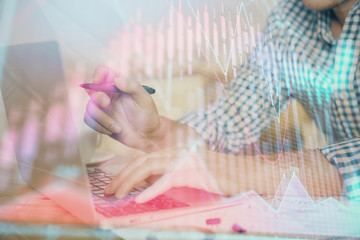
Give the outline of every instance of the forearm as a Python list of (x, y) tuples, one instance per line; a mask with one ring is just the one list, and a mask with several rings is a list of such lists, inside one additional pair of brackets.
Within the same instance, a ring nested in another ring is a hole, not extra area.
[[(206, 148), (206, 144), (194, 130), (186, 125), (177, 122), (161, 116), (161, 126), (158, 132), (158, 136), (154, 138), (153, 144), (154, 148), (149, 148), (149, 152), (169, 148), (183, 146), (190, 147), (197, 142), (198, 151), (205, 161), (211, 174), (215, 179), (223, 194), (229, 196), (254, 189), (258, 194), (274, 195), (285, 172), (290, 170), (290, 167), (297, 170), (296, 175), (304, 186), (310, 195), (314, 197), (337, 196), (341, 194), (343, 182), (340, 173), (319, 151), (313, 150), (283, 152), (278, 162), (279, 153), (265, 155), (266, 161), (261, 155), (252, 156), (236, 155), (214, 152), (210, 151)], [(286, 174), (289, 180), (293, 176)], [(272, 164), (268, 162), (277, 162)]]
[[(274, 164), (267, 163), (261, 156), (240, 156), (218, 153), (209, 153), (207, 157), (207, 163), (209, 170), (216, 180), (223, 194), (228, 196), (251, 190), (255, 190), (258, 194), (274, 195), (286, 170), (290, 170), (290, 167), (297, 169), (296, 175), (312, 197), (319, 196), (337, 196), (341, 194), (342, 188), (342, 178), (337, 169), (326, 160), (321, 153), (315, 150), (301, 151), (284, 152), (278, 162)], [(264, 156), (270, 161), (274, 162), (278, 159), (278, 154)], [(292, 174), (287, 174), (287, 178), (290, 180)]]

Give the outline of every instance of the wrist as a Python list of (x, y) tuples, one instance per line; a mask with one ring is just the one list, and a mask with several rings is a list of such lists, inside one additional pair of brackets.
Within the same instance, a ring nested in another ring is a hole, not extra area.
[(148, 152), (152, 152), (160, 150), (166, 148), (167, 145), (169, 145), (168, 141), (169, 137), (168, 135), (170, 135), (174, 127), (172, 126), (174, 121), (171, 120), (167, 118), (160, 116), (159, 117), (159, 123), (157, 129), (151, 134), (147, 135), (147, 138), (149, 141), (148, 147), (143, 151)]
[(167, 118), (160, 116), (158, 130), (149, 138), (150, 142), (150, 147), (145, 152), (150, 152), (176, 147), (185, 147), (189, 148), (193, 147), (199, 150), (207, 147), (205, 142), (201, 138), (193, 129), (186, 125)]

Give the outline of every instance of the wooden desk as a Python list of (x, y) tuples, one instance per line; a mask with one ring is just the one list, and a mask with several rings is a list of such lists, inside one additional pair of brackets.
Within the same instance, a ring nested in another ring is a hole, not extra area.
[(42, 194), (35, 191), (28, 187), (22, 187), (0, 194), (0, 200), (1, 204), (0, 209), (0, 239), (86, 239), (122, 239), (109, 230), (103, 230), (84, 225), (81, 221), (59, 206)]
[[(246, 239), (258, 239), (259, 235), (255, 236), (248, 234), (243, 235), (235, 234), (206, 233), (192, 229), (180, 229), (166, 230), (162, 229), (158, 230), (152, 229), (125, 228), (106, 230), (87, 226), (82, 224), (78, 219), (43, 195), (26, 186), (26, 184), (14, 176), (10, 177), (5, 173), (14, 173), (14, 171), (3, 171), (0, 167), (0, 182), (3, 187), (6, 181), (8, 187), (0, 192), (0, 239), (65, 239), (164, 239)], [(269, 235), (260, 234), (262, 239), (274, 239), (273, 234)], [(310, 236), (299, 236), (308, 238)], [(318, 236), (312, 236), (310, 238), (315, 238)], [(285, 235), (281, 237), (289, 237)]]
[[(83, 239), (159, 239), (229, 239), (240, 239), (244, 238), (249, 239), (247, 235), (225, 235), (220, 238), (212, 233), (206, 233), (192, 229), (157, 230), (153, 229), (124, 228), (107, 230), (91, 227), (84, 225), (78, 219), (56, 204), (50, 199), (29, 187), (19, 178), (15, 176), (17, 167), (12, 168), (12, 171), (3, 172), (0, 168), (0, 183), (7, 182), (7, 188), (0, 192), (0, 239)], [(11, 173), (11, 176), (5, 173)]]
[[(254, 236), (244, 235), (222, 234), (205, 233), (187, 229), (161, 230), (128, 228), (107, 230), (91, 227), (82, 224), (78, 219), (43, 195), (35, 191), (28, 187), (23, 187), (11, 193), (2, 193), (0, 197), (1, 204), (0, 209), (0, 239), (14, 240), (21, 239), (31, 240), (46, 239), (72, 239), (84, 239), (88, 240), (97, 239), (102, 239), (106, 240), (119, 239), (143, 240), (152, 239), (207, 239), (253, 239)], [(18, 194), (15, 199), (14, 194)]]
[[(78, 219), (62, 208), (47, 197), (27, 186), (18, 175), (16, 163), (12, 162), (12, 166), (5, 170), (5, 168), (0, 168), (0, 184), (4, 187), (0, 193), (0, 239), (31, 239), (120, 239), (153, 239), (155, 232), (165, 233), (163, 231), (155, 231), (152, 229), (136, 229), (132, 228), (104, 230), (94, 227), (90, 227), (85, 225)], [(181, 230), (167, 231), (165, 237), (156, 237), (155, 239), (167, 239), (168, 234), (172, 234), (172, 239), (176, 239), (180, 231), (182, 236), (187, 235), (187, 231)], [(202, 233), (196, 232), (189, 236), (206, 236)]]
[(2, 210), (0, 214), (0, 220), (6, 222), (12, 222), (27, 223), (29, 222), (42, 224), (42, 223), (65, 224), (78, 225), (82, 225), (81, 221), (59, 206), (45, 196), (39, 193), (28, 187), (24, 187), (19, 189), (15, 192), (12, 193), (16, 198), (11, 199), (10, 201), (4, 202), (0, 208)]
[(105, 231), (100, 229), (91, 227), (84, 225), (81, 221), (59, 206), (45, 196), (29, 187), (19, 176), (17, 165), (15, 161), (0, 161), (0, 239), (12, 240), (19, 239), (23, 240), (26, 239), (87, 239), (122, 239), (110, 230)]

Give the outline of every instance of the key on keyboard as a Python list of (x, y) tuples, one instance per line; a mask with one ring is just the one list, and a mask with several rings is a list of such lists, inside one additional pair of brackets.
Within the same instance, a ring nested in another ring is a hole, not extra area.
[(88, 170), (89, 179), (95, 206), (96, 211), (107, 217), (124, 216), (131, 214), (136, 214), (167, 209), (185, 207), (189, 206), (187, 203), (181, 202), (170, 197), (165, 195), (160, 195), (154, 199), (142, 204), (137, 204), (134, 200), (135, 198), (141, 191), (135, 189), (135, 190), (125, 197), (121, 199), (119, 199), (113, 196), (104, 196), (104, 190), (105, 186), (109, 184), (112, 179), (111, 175), (98, 168), (92, 170)]

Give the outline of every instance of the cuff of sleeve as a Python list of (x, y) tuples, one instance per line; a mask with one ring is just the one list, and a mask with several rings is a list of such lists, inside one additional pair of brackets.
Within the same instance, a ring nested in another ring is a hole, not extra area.
[(198, 133), (201, 138), (205, 140), (210, 150), (216, 151), (223, 152), (225, 148), (226, 144), (224, 135), (220, 128), (218, 127), (214, 117), (213, 117), (204, 111), (200, 112), (191, 113), (180, 119), (179, 118), (179, 122), (187, 125), (192, 128)]
[(202, 112), (195, 112), (191, 113), (178, 120), (179, 122), (187, 125), (195, 130), (205, 141), (209, 142), (209, 133), (206, 124), (206, 115)]
[(360, 200), (360, 137), (352, 140), (331, 145), (319, 148), (319, 149), (328, 161), (336, 167), (342, 176), (344, 181), (344, 191), (347, 196), (351, 199), (356, 200)]

